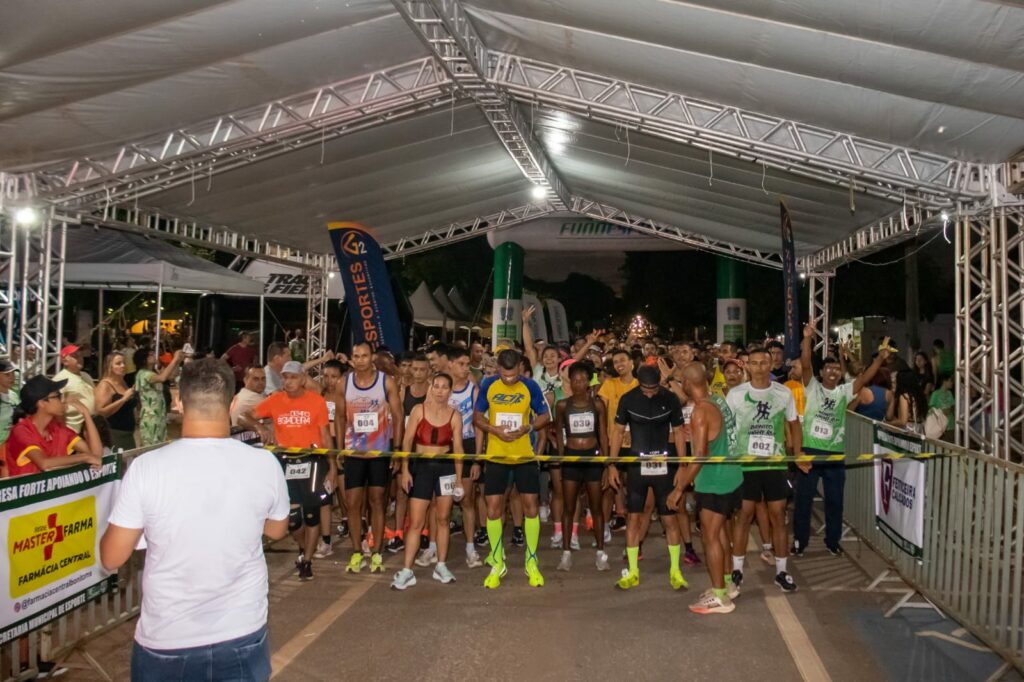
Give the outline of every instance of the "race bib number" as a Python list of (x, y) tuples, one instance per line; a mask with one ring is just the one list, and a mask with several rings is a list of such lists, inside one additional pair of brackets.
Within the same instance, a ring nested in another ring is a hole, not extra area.
[(520, 413), (516, 413), (498, 412), (496, 416), (496, 425), (498, 426), (507, 432), (513, 431), (521, 428), (523, 424), (523, 415)]
[(690, 424), (694, 408), (693, 404), (682, 407), (682, 415), (684, 420), (684, 424), (688, 425)]
[(333, 423), (335, 421), (336, 407), (335, 402), (331, 401), (327, 401), (326, 404), (327, 404), (329, 421)]
[(831, 423), (817, 417), (812, 423), (811, 428), (811, 435), (815, 438), (823, 440), (831, 440), (834, 432), (833, 427)]
[(375, 433), (379, 427), (379, 415), (375, 412), (359, 412), (355, 414), (354, 429), (355, 433)]
[(309, 478), (312, 464), (309, 461), (304, 463), (290, 463), (286, 465), (285, 474), (285, 480), (304, 480)]
[(588, 434), (594, 432), (595, 428), (595, 418), (593, 412), (584, 412), (571, 415), (569, 420), (570, 434)]
[[(641, 476), (654, 476), (667, 475), (668, 471), (668, 464), (664, 461), (641, 461)], [(664, 453), (652, 453), (648, 454), (642, 454), (641, 457), (651, 457), (662, 454)]]
[(748, 446), (748, 453), (757, 456), (766, 457), (774, 455), (775, 445), (775, 441), (773, 437), (769, 436), (763, 436), (753, 435), (749, 437)]
[(452, 496), (456, 488), (456, 476), (453, 474), (439, 477), (440, 492), (441, 496)]

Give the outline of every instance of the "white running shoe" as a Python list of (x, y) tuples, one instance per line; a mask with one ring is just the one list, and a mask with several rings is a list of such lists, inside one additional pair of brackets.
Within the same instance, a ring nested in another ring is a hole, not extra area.
[(553, 535), (550, 540), (551, 548), (557, 549), (561, 548), (563, 540), (563, 534), (559, 532)]
[(723, 614), (730, 613), (736, 608), (728, 596), (723, 599), (718, 598), (713, 592), (708, 592), (701, 595), (700, 599), (689, 607), (692, 612), (705, 615), (710, 614)]
[(577, 551), (581, 549), (580, 544), (578, 536), (574, 534), (571, 537), (570, 542), (570, 546), (571, 550)]
[(415, 560), (416, 565), (424, 567), (427, 567), (438, 562), (436, 550), (433, 550), (429, 548), (421, 551)]
[(392, 589), (403, 590), (415, 585), (417, 581), (414, 573), (411, 569), (403, 568), (395, 574), (391, 586)]
[(606, 571), (610, 568), (608, 556), (606, 552), (599, 550), (596, 556), (596, 567), (598, 571)]
[(561, 571), (567, 572), (571, 570), (572, 564), (571, 551), (563, 551), (561, 557), (561, 558), (556, 570)]
[(483, 563), (478, 553), (475, 550), (466, 552), (466, 563), (468, 568), (474, 568), (481, 567)]
[(321, 539), (318, 542), (316, 550), (313, 556), (318, 559), (324, 558), (333, 554), (333, 549), (332, 544), (326, 543)]
[(612, 538), (612, 533), (610, 525), (606, 524), (604, 528), (604, 542), (607, 543), (611, 542)]
[(541, 505), (539, 509), (539, 517), (541, 522), (544, 523), (548, 522), (550, 515), (550, 507), (545, 505)]
[(455, 577), (448, 568), (444, 562), (438, 562), (433, 572), (433, 578), (443, 584), (447, 584), (455, 582), (456, 578)]

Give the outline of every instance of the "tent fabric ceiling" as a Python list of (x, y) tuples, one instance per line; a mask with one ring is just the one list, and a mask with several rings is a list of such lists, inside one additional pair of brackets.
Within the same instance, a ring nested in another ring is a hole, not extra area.
[[(966, 0), (860, 0), (462, 0), (487, 47), (898, 145), (973, 162), (1002, 162), (1024, 148), (1024, 8), (1007, 3)], [(429, 52), (387, 0), (162, 0), (156, 4), (105, 0), (10, 0), (0, 6), (0, 170), (18, 171), (79, 157), (424, 56)], [(385, 242), (529, 202), (529, 185), (476, 107), (456, 101), (439, 109), (217, 174), (208, 189), (205, 180), (144, 198), (147, 206), (320, 253), (329, 251), (324, 222), (342, 219), (364, 222)], [(777, 193), (789, 200), (802, 253), (825, 246), (899, 207), (859, 193), (851, 216), (847, 191), (781, 172), (764, 171), (755, 164), (714, 156), (714, 180), (706, 152), (679, 143), (633, 134), (625, 151), (622, 133), (608, 126), (542, 110), (533, 125), (571, 192), (742, 246), (777, 249)]]

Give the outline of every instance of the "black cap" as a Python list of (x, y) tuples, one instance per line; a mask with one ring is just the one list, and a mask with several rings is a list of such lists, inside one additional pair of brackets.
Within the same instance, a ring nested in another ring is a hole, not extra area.
[(38, 401), (46, 399), (51, 393), (58, 392), (66, 386), (68, 380), (54, 381), (42, 375), (37, 375), (25, 382), (20, 392), (21, 402), (22, 407), (27, 411), (33, 408)]
[(648, 387), (660, 386), (661, 376), (659, 369), (651, 365), (642, 365), (637, 371), (637, 378), (641, 386)]
[(6, 373), (15, 372), (16, 368), (9, 360), (8, 358), (0, 358), (0, 373)]

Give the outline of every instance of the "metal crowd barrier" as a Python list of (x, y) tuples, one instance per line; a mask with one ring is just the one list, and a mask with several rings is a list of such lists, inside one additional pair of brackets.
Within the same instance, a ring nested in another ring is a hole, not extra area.
[[(884, 558), (901, 579), (946, 614), (952, 617), (1018, 670), (1024, 671), (1024, 511), (1024, 466), (967, 450), (941, 441), (929, 440), (926, 448), (939, 454), (960, 455), (926, 460), (923, 555), (920, 561), (901, 551), (876, 523), (874, 466), (848, 467), (845, 494), (845, 519), (859, 537)], [(853, 414), (848, 415), (846, 453), (871, 452), (875, 422)]]
[[(62, 661), (63, 667), (91, 669), (105, 679), (112, 679), (86, 648), (87, 643), (137, 616), (141, 606), (141, 583), (143, 558), (135, 552), (132, 558), (119, 570), (117, 588), (54, 620), (42, 627), (8, 643), (0, 654), (1, 675), (4, 682), (31, 679), (39, 672), (35, 664), (40, 656), (45, 661)], [(134, 449), (123, 453), (123, 461), (126, 468), (136, 456), (155, 447)], [(22, 650), (27, 646), (27, 670), (21, 671)], [(77, 661), (75, 654), (83, 660)]]

